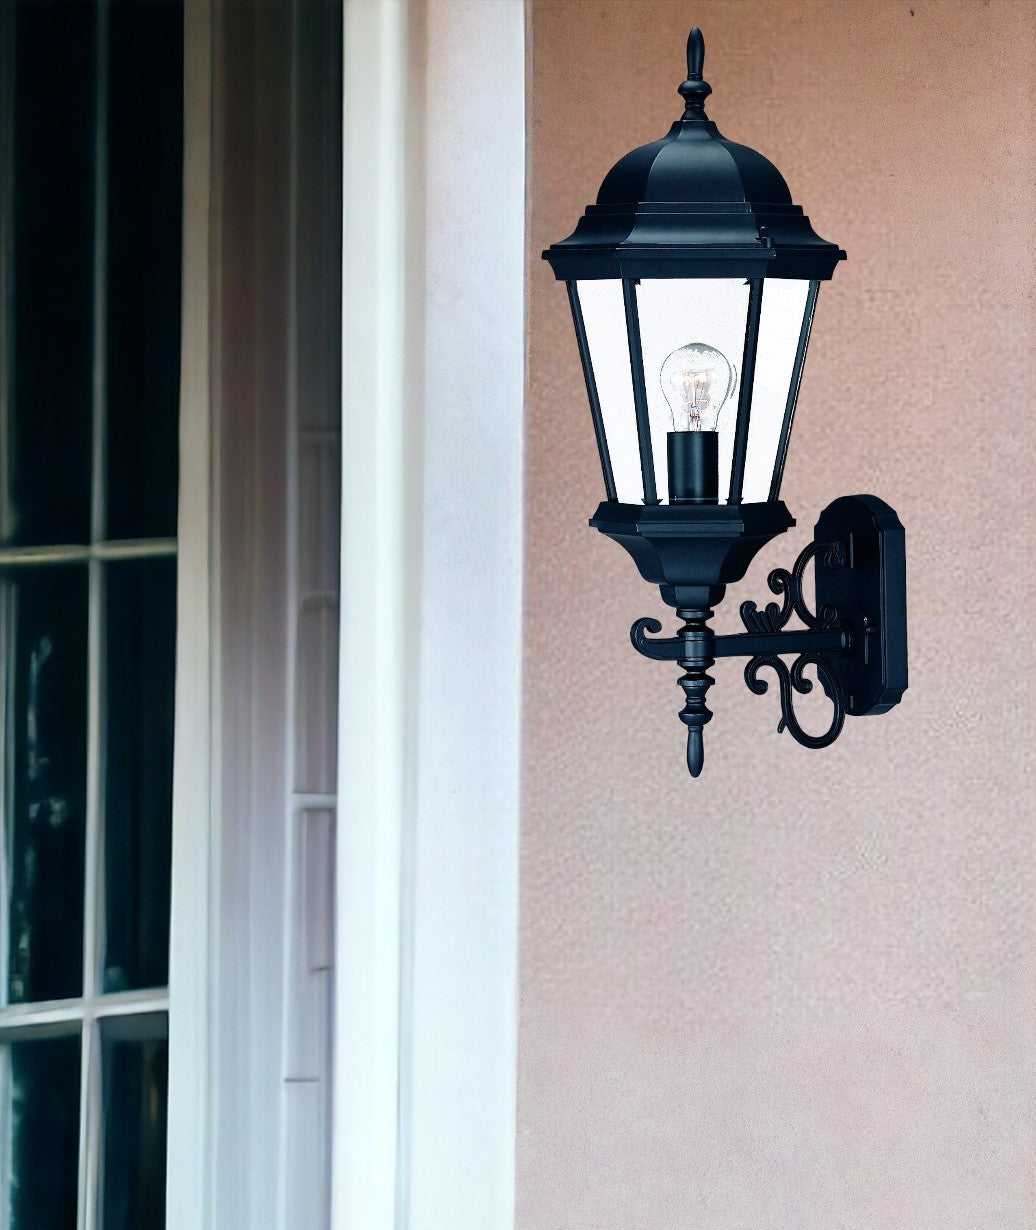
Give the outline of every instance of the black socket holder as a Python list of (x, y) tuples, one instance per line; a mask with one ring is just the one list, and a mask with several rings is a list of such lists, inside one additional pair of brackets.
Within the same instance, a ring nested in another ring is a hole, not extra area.
[(718, 431), (673, 431), (668, 433), (667, 448), (669, 486), (669, 502), (673, 504), (716, 504), (718, 500)]

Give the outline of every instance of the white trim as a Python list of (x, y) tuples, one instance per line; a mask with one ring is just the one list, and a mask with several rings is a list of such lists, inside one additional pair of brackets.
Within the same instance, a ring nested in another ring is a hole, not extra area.
[(341, 1230), (509, 1230), (513, 1223), (517, 947), (524, 287), (524, 0), (435, 0), (420, 6), (393, 0), (345, 0), (343, 324), (343, 499), (336, 1050), (332, 1225)]
[(212, 68), (211, 0), (193, 0), (185, 5), (184, 230), (181, 364), (178, 607), (169, 1004), (169, 1070), (167, 1230), (208, 1230), (211, 1225), (211, 1161), (214, 1145), (212, 1094), (213, 987), (219, 975), (214, 929), (214, 887), (218, 856), (217, 768), (213, 755), (213, 713), (218, 711), (217, 530), (210, 415), (210, 251)]
[(508, 1230), (513, 1224), (517, 1006), (517, 927), (522, 584), (525, 223), (525, 7), (522, 0), (435, 0), (424, 7), (423, 87), (417, 109), (424, 116), (421, 334), (424, 374), (424, 439), (419, 662), (414, 673), (417, 741), (412, 848), (413, 889), (408, 1041), (408, 1230)]
[(412, 676), (414, 634), (407, 635), (405, 600), (405, 485), (407, 442), (402, 358), (406, 341), (403, 260), (405, 236), (404, 113), (407, 74), (406, 7), (400, 0), (346, 0), (343, 15), (343, 326), (341, 603), (336, 942), (332, 1165), (332, 1225), (347, 1230), (394, 1230), (397, 1224), (401, 860), (408, 727), (411, 721), (403, 680)]

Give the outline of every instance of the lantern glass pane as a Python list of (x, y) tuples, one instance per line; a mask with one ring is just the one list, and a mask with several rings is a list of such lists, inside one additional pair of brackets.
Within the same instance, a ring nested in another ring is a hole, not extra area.
[(584, 280), (578, 282), (577, 288), (611, 461), (618, 501), (626, 503), (643, 503), (643, 487), (639, 456), (625, 310), (621, 280)]
[(768, 279), (764, 281), (755, 376), (743, 490), (744, 502), (768, 501), (786, 412), (789, 408), (789, 395), (795, 370), (795, 361), (810, 289), (808, 280)]
[(668, 503), (667, 436), (679, 426), (682, 407), (671, 380), (664, 383), (662, 369), (668, 358), (683, 347), (690, 345), (718, 352), (729, 365), (731, 382), (713, 392), (713, 411), (718, 409), (719, 501), (725, 504), (729, 488), (750, 288), (743, 279), (644, 279), (636, 287), (656, 482), (660, 499)]

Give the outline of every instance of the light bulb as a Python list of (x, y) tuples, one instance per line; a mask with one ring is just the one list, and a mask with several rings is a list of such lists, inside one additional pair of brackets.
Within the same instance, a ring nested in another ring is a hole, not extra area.
[(672, 413), (674, 431), (717, 431), (720, 412), (733, 391), (736, 380), (735, 368), (721, 352), (704, 343), (690, 343), (680, 347), (667, 357), (661, 368), (661, 386)]
[(733, 391), (736, 380), (735, 368), (722, 353), (709, 345), (695, 342), (682, 346), (670, 354), (663, 364), (660, 373), (662, 389), (671, 409), (674, 430), (667, 434), (667, 452), (670, 502), (674, 504), (713, 504), (718, 502), (718, 422), (720, 413)]

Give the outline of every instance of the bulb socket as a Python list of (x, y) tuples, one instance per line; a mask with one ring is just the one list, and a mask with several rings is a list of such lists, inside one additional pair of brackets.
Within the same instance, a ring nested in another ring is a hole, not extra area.
[(718, 500), (718, 431), (670, 431), (667, 438), (667, 450), (669, 489), (669, 502), (673, 504), (716, 504)]

